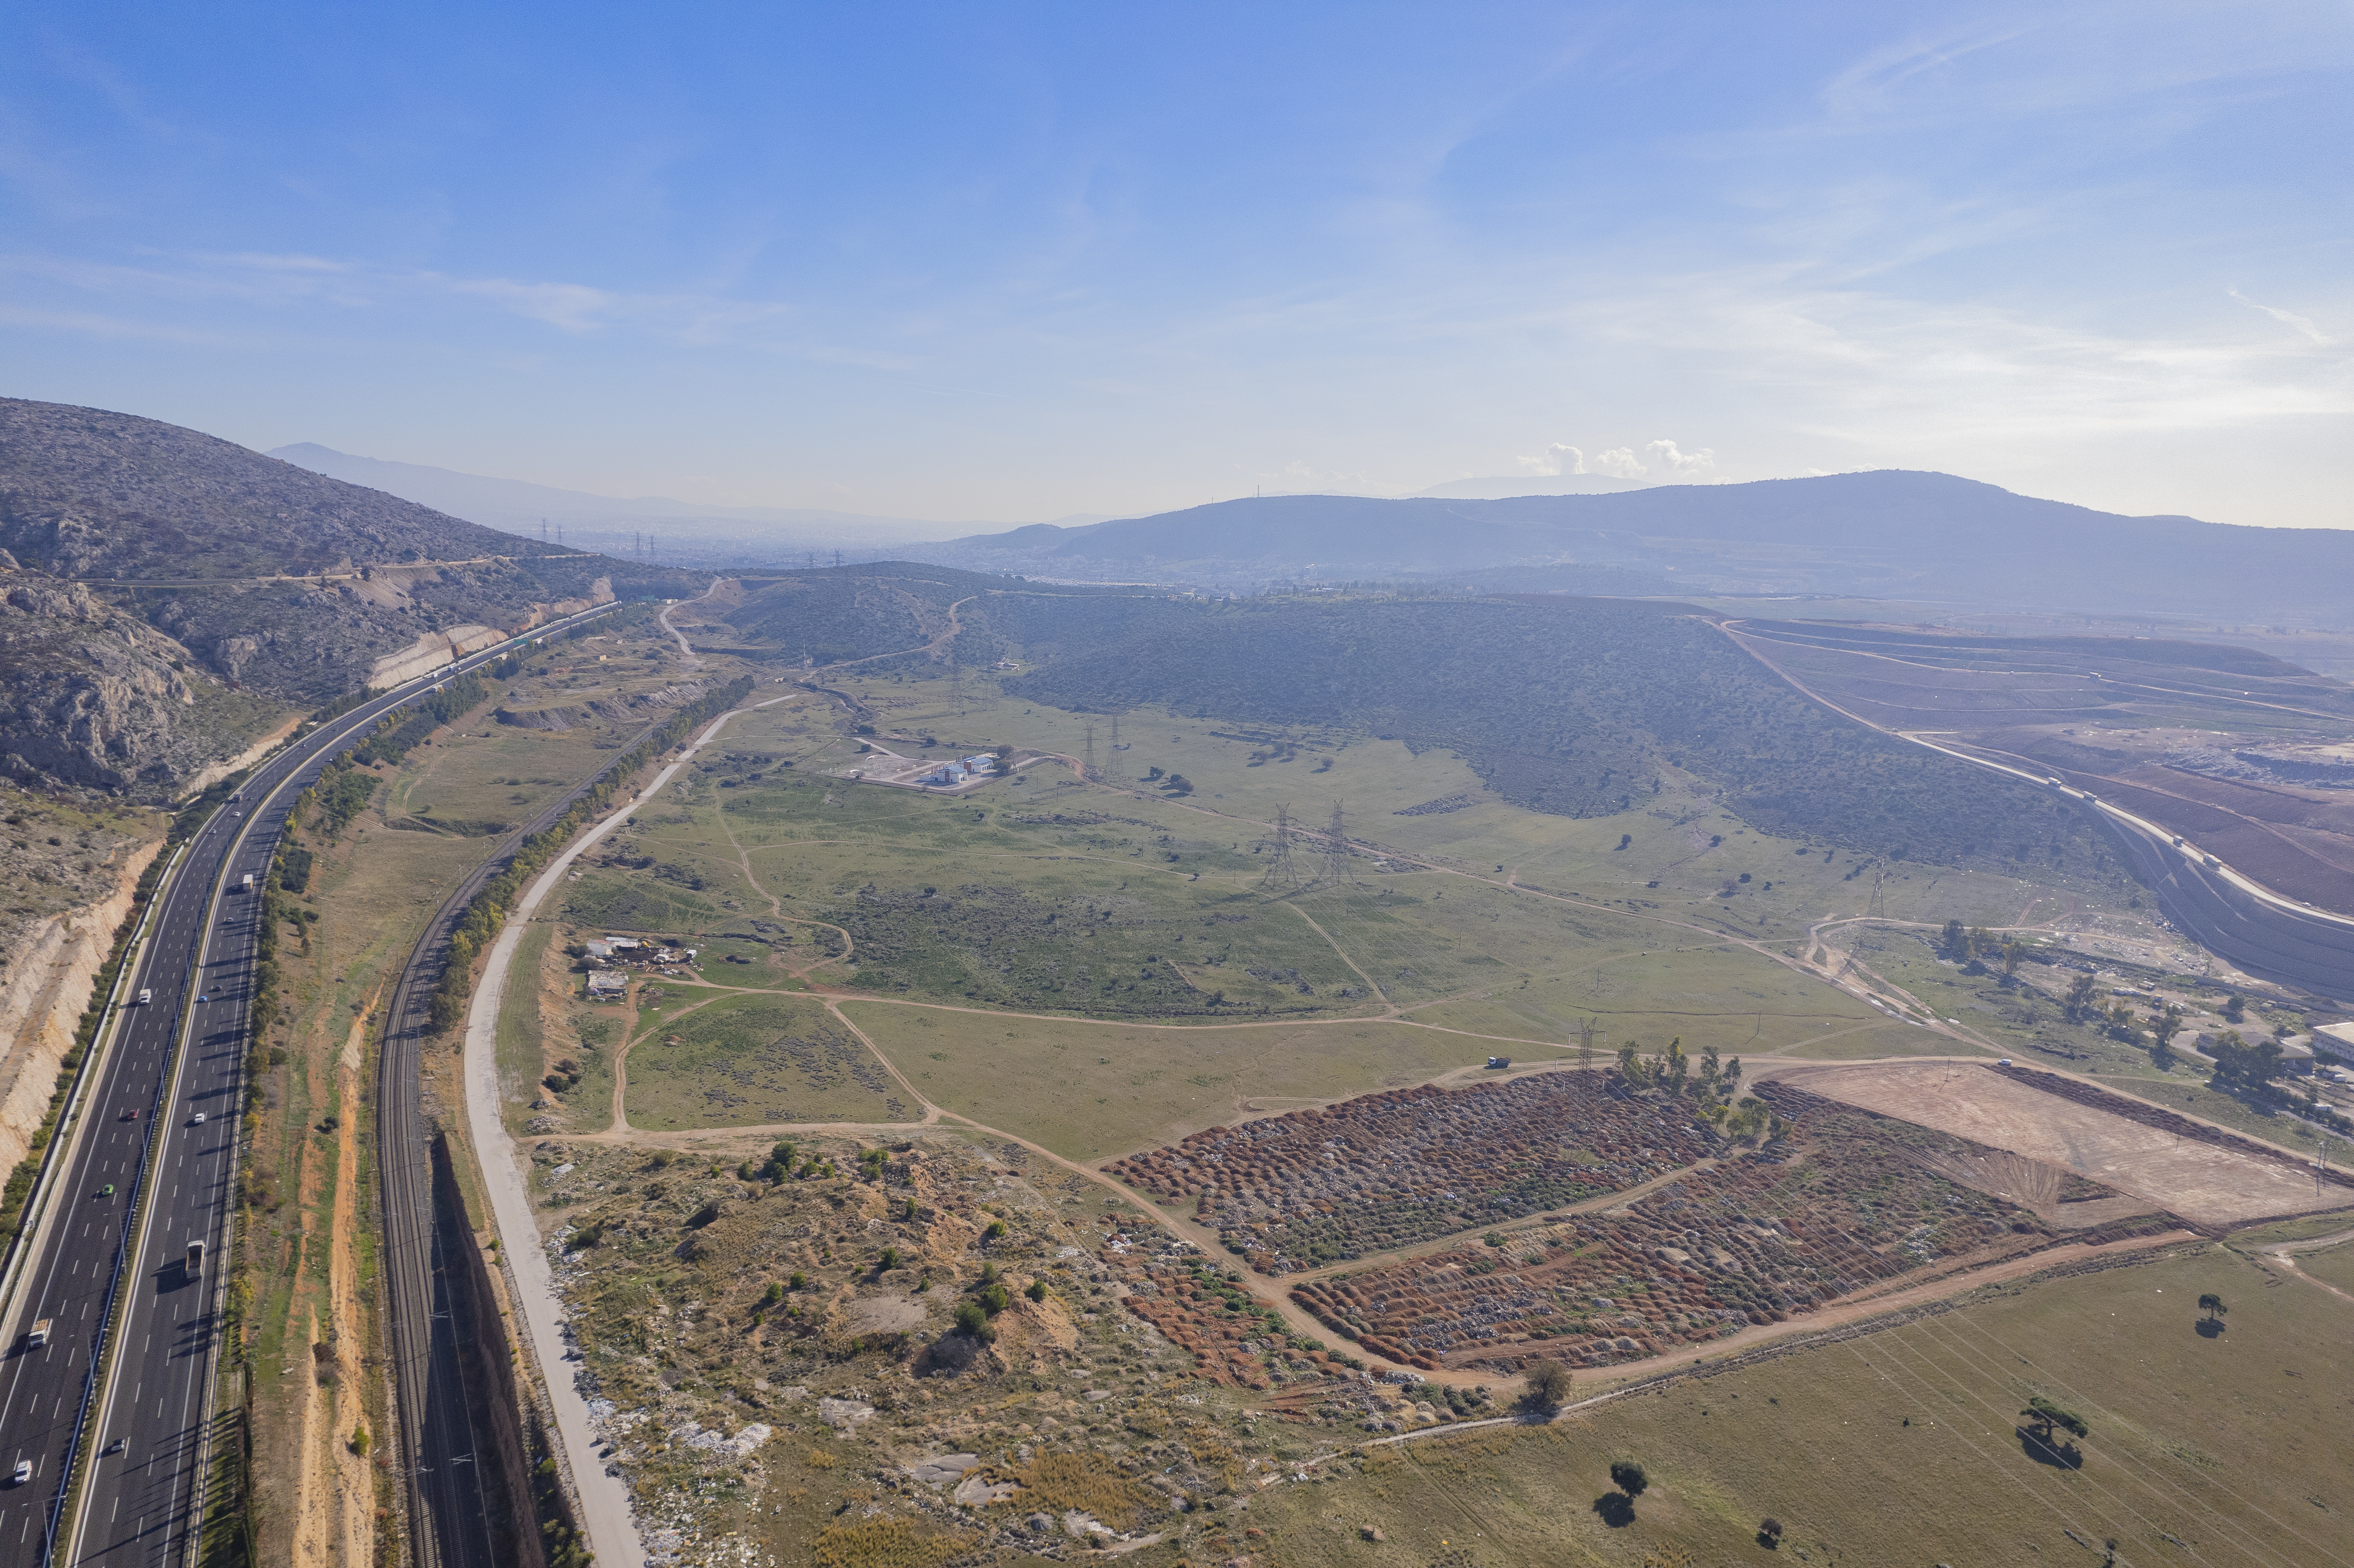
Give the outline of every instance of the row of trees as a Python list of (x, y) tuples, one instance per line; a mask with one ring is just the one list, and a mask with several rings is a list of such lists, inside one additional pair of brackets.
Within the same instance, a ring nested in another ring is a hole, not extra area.
[(1670, 1098), (1690, 1101), (1693, 1114), (1732, 1138), (1779, 1139), (1788, 1124), (1759, 1098), (1737, 1096), (1743, 1067), (1738, 1056), (1723, 1061), (1713, 1044), (1704, 1048), (1696, 1068), (1676, 1036), (1659, 1053), (1647, 1058), (1640, 1054), (1639, 1042), (1629, 1042), (1619, 1048), (1617, 1065), (1620, 1077), (1630, 1089), (1639, 1092), (1657, 1091)]
[(2006, 980), (2012, 979), (2028, 951), (2027, 945), (2014, 937), (1999, 937), (1982, 927), (1966, 928), (1959, 919), (1948, 919), (1943, 927), (1939, 948), (1942, 955), (1954, 961), (1982, 969), (1999, 964)]

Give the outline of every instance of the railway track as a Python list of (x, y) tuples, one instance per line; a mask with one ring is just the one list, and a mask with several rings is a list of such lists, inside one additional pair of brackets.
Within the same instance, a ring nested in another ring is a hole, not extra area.
[[(162, 884), (112, 1017), (84, 1072), (89, 1086), (58, 1139), (27, 1215), (31, 1222), (0, 1318), (12, 1330), (0, 1370), (0, 1431), (33, 1477), (0, 1510), (0, 1567), (58, 1563), (194, 1563), (200, 1545), (216, 1420), (214, 1406), (239, 1152), (244, 1134), (242, 1066), (262, 924), (259, 895), (293, 800), (327, 764), (384, 717), (527, 641), (561, 633), (608, 610), (601, 606), (475, 654), (327, 721), (255, 768), (240, 790), (197, 832)], [(42, 1345), (23, 1330), (43, 1319), (56, 1327)], [(205, 1242), (207, 1262), (186, 1267), (185, 1248)]]
[[(376, 1121), (387, 1312), (413, 1563), (417, 1568), (510, 1568), (504, 1558), (527, 1565), (538, 1562), (538, 1535), (526, 1519), (529, 1498), (499, 1499), (498, 1456), (493, 1455), (464, 1365), (472, 1349), (460, 1335), (463, 1316), (451, 1298), (452, 1247), (472, 1245), (470, 1233), (437, 1207), (431, 1153), (436, 1136), (421, 1108), (422, 1050), (432, 1034), (431, 1001), (447, 966), (451, 938), (465, 911), (483, 887), (511, 866), (527, 840), (553, 827), (671, 719), (649, 725), (608, 764), (507, 836), (444, 900), (427, 925), (391, 991), (383, 1025), (376, 1083)], [(511, 1510), (516, 1528), (502, 1551), (502, 1510)]]

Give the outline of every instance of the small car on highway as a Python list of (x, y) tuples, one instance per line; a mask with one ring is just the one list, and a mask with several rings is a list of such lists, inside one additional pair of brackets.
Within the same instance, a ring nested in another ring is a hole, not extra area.
[(191, 1126), (202, 1126), (206, 1120), (206, 1114), (202, 1111), (196, 1111), (193, 1116), (191, 1121)]
[(32, 1479), (33, 1468), (31, 1461), (27, 1459), (19, 1459), (15, 1466), (13, 1473), (13, 1484), (20, 1486), (27, 1483)]

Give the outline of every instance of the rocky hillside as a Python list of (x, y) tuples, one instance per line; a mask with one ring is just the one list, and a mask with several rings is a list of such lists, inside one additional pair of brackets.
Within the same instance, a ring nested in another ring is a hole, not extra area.
[(0, 398), (0, 757), (12, 775), (144, 794), (173, 794), (206, 766), (239, 751), (286, 711), (415, 674), (446, 656), (610, 598), (680, 597), (701, 589), (689, 575), (543, 546), (310, 471), (196, 431), (126, 414)]
[(359, 565), (561, 554), (539, 542), (484, 528), (361, 486), (345, 483), (191, 429), (116, 412), (15, 399), (0, 399), (0, 543), (26, 566), (83, 580), (236, 578), (349, 570)]

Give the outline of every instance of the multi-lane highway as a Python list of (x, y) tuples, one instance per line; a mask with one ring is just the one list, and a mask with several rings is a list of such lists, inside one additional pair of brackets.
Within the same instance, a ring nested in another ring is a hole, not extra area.
[[(161, 889), (124, 988), (111, 1049), (90, 1067), (80, 1110), (40, 1189), (39, 1212), (0, 1322), (0, 1568), (68, 1562), (154, 1564), (193, 1562), (240, 1123), (242, 1048), (260, 929), (260, 889), (292, 801), (333, 758), (387, 713), (512, 649), (503, 643), (343, 715), (264, 764), (190, 841)], [(531, 639), (562, 632), (612, 608), (606, 605), (532, 630)], [(68, 1489), (78, 1458), (90, 1467), (70, 1517)], [(206, 1243), (202, 1266), (186, 1266), (189, 1242)], [(111, 1323), (116, 1351), (96, 1375)], [(34, 1323), (51, 1324), (45, 1345), (30, 1343)]]

